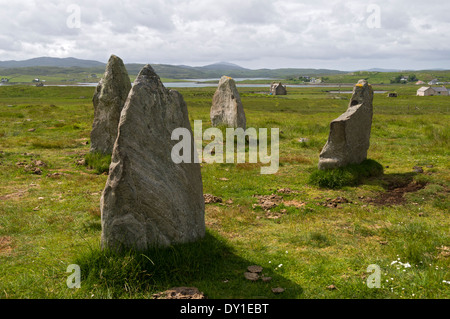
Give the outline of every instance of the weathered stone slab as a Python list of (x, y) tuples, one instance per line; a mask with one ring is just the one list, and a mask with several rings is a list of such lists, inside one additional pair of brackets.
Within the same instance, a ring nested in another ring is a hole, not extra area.
[(367, 158), (367, 154), (370, 144), (370, 139), (373, 111), (373, 90), (370, 84), (364, 80), (360, 80), (355, 86), (353, 90), (353, 94), (346, 112), (331, 122), (328, 141), (322, 150), (319, 157), (319, 169), (330, 169), (344, 166), (355, 163), (360, 163)]
[(224, 76), (220, 79), (218, 87), (213, 97), (212, 106), (210, 111), (210, 115), (212, 126), (225, 125), (229, 127), (240, 128), (246, 129), (246, 119), (244, 110), (234, 79), (228, 76)]
[(96, 90), (93, 97), (94, 113), (94, 119), (91, 134), (91, 152), (98, 152), (106, 154), (111, 154), (115, 140), (117, 136), (117, 132), (121, 110), (122, 110), (131, 87), (131, 82), (124, 64), (120, 58), (112, 54), (106, 66), (104, 75), (97, 86)]
[[(186, 128), (190, 133), (192, 139), (190, 144), (194, 148), (193, 136), (188, 116), (187, 107), (182, 96), (176, 91), (166, 89), (150, 65), (146, 65), (140, 72), (134, 83), (121, 114), (117, 138), (113, 150), (110, 171), (101, 200), (102, 226), (102, 247), (116, 250), (131, 249), (141, 251), (151, 247), (167, 246), (173, 244), (191, 242), (203, 237), (205, 232), (203, 188), (199, 163), (193, 159), (190, 163), (175, 164), (171, 157), (172, 147), (179, 142), (170, 140), (173, 130), (177, 128)], [(196, 157), (196, 152), (192, 149), (191, 155)]]

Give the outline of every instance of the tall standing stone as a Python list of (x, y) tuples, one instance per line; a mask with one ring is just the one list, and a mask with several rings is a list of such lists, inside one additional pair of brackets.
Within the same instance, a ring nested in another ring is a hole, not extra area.
[(210, 115), (212, 126), (217, 126), (223, 124), (229, 127), (240, 128), (246, 129), (246, 119), (244, 110), (234, 79), (227, 76), (222, 76), (217, 89), (214, 95), (210, 112)]
[(177, 128), (185, 128), (190, 132), (192, 157), (196, 153), (186, 104), (181, 94), (176, 91), (166, 89), (150, 65), (146, 65), (140, 72), (134, 83), (121, 114), (117, 137), (113, 151), (109, 175), (101, 199), (102, 237), (102, 247), (116, 250), (133, 249), (139, 251), (152, 247), (167, 246), (173, 244), (191, 242), (203, 237), (205, 233), (203, 186), (199, 164), (194, 162), (175, 164), (171, 158), (172, 147), (179, 142), (171, 140), (172, 131)]
[(355, 163), (358, 164), (366, 159), (370, 143), (370, 139), (373, 111), (373, 90), (370, 84), (364, 80), (360, 80), (355, 86), (353, 90), (353, 94), (346, 112), (331, 122), (329, 137), (327, 142), (320, 154), (319, 161), (319, 169), (328, 169), (340, 167)]
[(94, 113), (94, 119), (91, 134), (91, 152), (98, 152), (106, 154), (111, 154), (116, 138), (120, 115), (131, 87), (131, 82), (124, 64), (120, 58), (112, 54), (106, 66), (104, 75), (97, 86), (96, 90), (93, 97)]

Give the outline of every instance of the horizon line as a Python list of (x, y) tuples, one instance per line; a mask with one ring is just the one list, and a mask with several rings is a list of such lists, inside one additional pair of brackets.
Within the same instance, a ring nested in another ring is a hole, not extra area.
[[(242, 69), (255, 71), (256, 70), (270, 70), (291, 69), (314, 70), (326, 70), (344, 72), (389, 72), (423, 71), (450, 71), (450, 69), (442, 68), (408, 69), (402, 69), (374, 67), (371, 68), (367, 67), (359, 69), (346, 70), (338, 69), (306, 67), (289, 67), (267, 68), (247, 68), (232, 62), (222, 61), (218, 62), (213, 62), (208, 64), (196, 66), (184, 64), (159, 63), (143, 62), (124, 62), (124, 64), (135, 64), (144, 65), (148, 64), (153, 65), (167, 65), (181, 67), (189, 67), (194, 68), (211, 66), (216, 65), (233, 65)], [(11, 62), (23, 62), (31, 60), (46, 58), (63, 60), (66, 59), (73, 59), (83, 61), (95, 62), (100, 63), (105, 65), (108, 63), (97, 60), (91, 59), (84, 59), (71, 56), (69, 57), (40, 56), (36, 57), (20, 60), (0, 60), (0, 63)], [(28, 66), (31, 67), (49, 67), (47, 66), (43, 65)], [(5, 67), (8, 68), (14, 68), (12, 67)]]

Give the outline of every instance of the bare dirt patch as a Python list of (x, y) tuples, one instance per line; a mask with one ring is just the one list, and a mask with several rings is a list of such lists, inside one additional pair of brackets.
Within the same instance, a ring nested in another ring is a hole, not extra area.
[(224, 202), (223, 201), (223, 199), (219, 197), (215, 196), (211, 194), (205, 194), (203, 195), (205, 203), (205, 204), (220, 203)]
[(352, 203), (351, 201), (344, 197), (339, 196), (339, 197), (332, 199), (333, 198), (328, 198), (324, 201), (326, 202), (318, 203), (317, 204), (318, 206), (322, 206), (326, 207), (335, 208), (339, 207), (339, 204), (345, 204)]
[(369, 203), (382, 206), (401, 205), (406, 202), (404, 195), (408, 193), (416, 192), (424, 188), (425, 188), (426, 184), (420, 183), (415, 182), (417, 181), (412, 181), (404, 184), (393, 183), (389, 185), (386, 192), (381, 193), (374, 198), (366, 198), (365, 201)]
[(3, 236), (1, 237), (0, 238), (0, 256), (9, 255), (12, 251), (12, 238), (9, 236)]
[(297, 208), (301, 208), (305, 206), (306, 204), (306, 202), (304, 202), (296, 200), (292, 200), (290, 201), (286, 201), (282, 203), (286, 206), (292, 206)]
[(446, 246), (442, 246), (440, 247), (436, 247), (440, 252), (438, 258), (446, 258), (450, 257), (450, 247)]
[[(275, 194), (269, 195), (252, 195), (258, 199), (258, 203), (252, 205), (253, 210), (258, 207), (264, 210), (265, 214), (265, 218), (272, 219), (278, 219), (285, 215), (287, 211), (286, 209), (282, 209), (277, 212), (272, 212), (271, 209), (275, 208), (281, 204), (284, 204), (284, 206), (295, 207), (300, 209), (306, 205), (306, 202), (295, 200), (284, 201), (283, 197)], [(289, 189), (282, 189), (277, 192), (286, 194), (297, 193)], [(259, 215), (257, 218), (261, 218)]]
[(40, 160), (31, 160), (30, 164), (25, 161), (17, 162), (16, 165), (18, 167), (23, 167), (26, 172), (30, 172), (37, 175), (41, 175), (42, 173), (42, 167), (46, 167), (47, 165), (46, 163)]
[(20, 190), (17, 192), (0, 196), (0, 200), (5, 200), (18, 199), (24, 196), (27, 192), (27, 190)]
[(163, 292), (159, 293), (153, 295), (153, 299), (206, 299), (203, 293), (198, 290), (198, 288), (192, 287), (175, 287)]
[(46, 176), (50, 178), (54, 178), (56, 179), (61, 177), (67, 175), (67, 174), (56, 172), (52, 173), (48, 173)]
[(282, 188), (277, 190), (277, 193), (286, 194), (298, 194), (299, 192), (300, 191), (293, 190), (289, 188)]
[(253, 205), (253, 208), (257, 207), (261, 207), (263, 210), (267, 211), (277, 206), (281, 203), (283, 199), (282, 197), (275, 194), (270, 194), (272, 195), (254, 195), (254, 197), (258, 198), (258, 203)]

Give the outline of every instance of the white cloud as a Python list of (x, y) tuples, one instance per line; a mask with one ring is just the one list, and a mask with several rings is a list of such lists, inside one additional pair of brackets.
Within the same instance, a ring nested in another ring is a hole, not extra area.
[[(186, 64), (195, 65), (220, 61), (240, 62), (245, 66), (254, 68), (299, 67), (323, 67), (343, 69), (370, 67), (395, 67), (402, 68), (449, 67), (450, 42), (448, 13), (450, 8), (450, 3), (436, 0), (422, 1), (400, 0), (387, 2), (383, 1), (329, 0), (300, 1), (292, 0), (210, 0), (147, 0), (95, 2), (90, 0), (72, 1), (24, 1), (20, 3), (4, 0), (0, 0), (2, 28), (0, 39), (0, 60), (29, 58), (39, 56), (69, 56), (106, 61), (111, 53), (119, 55), (127, 62)], [(80, 7), (81, 28), (68, 28), (67, 21), (70, 14), (67, 10), (72, 3)], [(380, 10), (380, 28), (371, 28), (367, 22), (373, 12), (368, 10), (368, 5), (374, 5)]]

